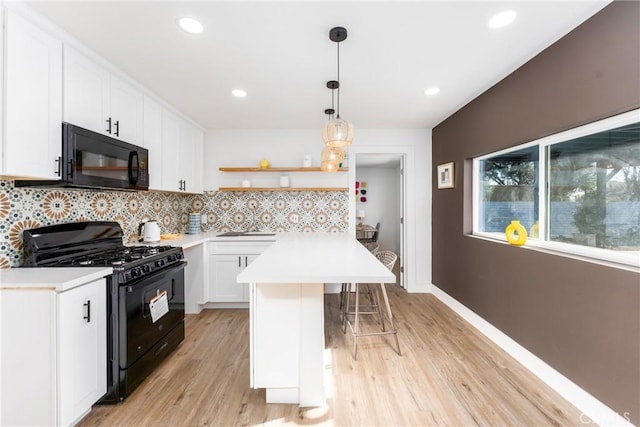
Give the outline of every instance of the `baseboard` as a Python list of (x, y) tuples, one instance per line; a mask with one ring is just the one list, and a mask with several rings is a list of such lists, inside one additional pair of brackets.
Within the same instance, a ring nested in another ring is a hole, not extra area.
[(596, 424), (602, 426), (634, 426), (628, 419), (628, 413), (620, 415), (566, 377), (478, 315), (433, 284), (430, 287), (431, 293), (497, 345), (505, 351), (584, 414), (584, 420), (579, 420), (583, 425)]

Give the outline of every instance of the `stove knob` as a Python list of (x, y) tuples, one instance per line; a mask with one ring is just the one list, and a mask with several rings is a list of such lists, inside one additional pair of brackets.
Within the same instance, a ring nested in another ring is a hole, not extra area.
[(161, 267), (164, 266), (165, 262), (164, 259), (159, 259), (161, 260), (157, 260), (155, 264), (157, 267)]
[(132, 277), (136, 277), (140, 276), (141, 272), (139, 267), (136, 267), (132, 269), (131, 272)]
[(147, 272), (148, 274), (150, 270), (150, 266), (146, 264), (142, 266), (141, 267), (142, 272), (146, 274)]
[(168, 262), (172, 262), (176, 261), (177, 257), (175, 254), (173, 254), (168, 256)]

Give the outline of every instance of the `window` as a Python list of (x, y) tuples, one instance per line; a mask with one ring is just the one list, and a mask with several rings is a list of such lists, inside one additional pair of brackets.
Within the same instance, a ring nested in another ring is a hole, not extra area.
[(640, 265), (640, 110), (636, 110), (513, 148), (474, 159), (474, 234), (504, 240), (504, 230), (512, 220), (518, 220), (528, 231), (530, 244), (566, 252), (633, 265)]

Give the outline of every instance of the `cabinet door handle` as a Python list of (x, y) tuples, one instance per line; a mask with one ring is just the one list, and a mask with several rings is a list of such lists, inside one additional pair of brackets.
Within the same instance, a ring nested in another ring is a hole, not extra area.
[(110, 116), (106, 121), (108, 124), (108, 129), (107, 127), (106, 132), (108, 132), (110, 135), (112, 132), (112, 120)]
[(186, 191), (186, 180), (183, 180), (183, 191)]
[(249, 257), (245, 256), (245, 267), (249, 266), (248, 265), (248, 258)]
[(86, 308), (87, 306), (87, 315), (82, 317), (84, 318), (83, 319), (87, 320), (87, 324), (91, 322), (91, 301), (89, 300), (87, 300), (87, 302), (83, 304)]
[(238, 267), (241, 268), (241, 256), (238, 256)]
[(54, 172), (56, 175), (61, 176), (62, 172), (62, 158), (60, 155), (55, 161), (56, 164), (57, 162), (57, 167), (55, 171)]
[(115, 133), (114, 131), (115, 136), (119, 136), (119, 121), (116, 121), (114, 125), (115, 127)]

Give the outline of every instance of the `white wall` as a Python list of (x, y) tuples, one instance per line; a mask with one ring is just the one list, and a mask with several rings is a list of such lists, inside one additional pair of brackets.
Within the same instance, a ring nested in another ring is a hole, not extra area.
[(240, 186), (242, 179), (249, 179), (255, 187), (279, 186), (279, 176), (286, 175), (290, 176), (291, 187), (307, 187), (311, 186), (322, 187), (348, 187), (348, 174), (343, 172), (333, 173), (309, 173), (291, 172), (279, 174), (262, 172), (254, 173), (239, 173), (219, 172), (218, 168), (224, 166), (228, 167), (235, 166), (258, 167), (261, 159), (269, 159), (271, 167), (302, 167), (303, 155), (311, 154), (312, 166), (320, 166), (320, 154), (323, 148), (320, 129), (311, 130), (208, 130), (205, 137), (204, 158), (204, 190), (216, 190), (220, 187), (229, 187)]
[(356, 181), (366, 182), (367, 188), (367, 202), (362, 204), (357, 196), (356, 209), (365, 211), (364, 223), (375, 227), (377, 222), (382, 223), (378, 242), (381, 250), (391, 250), (399, 254), (400, 206), (399, 177), (400, 171), (399, 167), (356, 167)]
[[(405, 155), (406, 204), (405, 221), (407, 229), (406, 254), (406, 284), (408, 292), (428, 292), (431, 280), (431, 129), (356, 129), (354, 143), (349, 149), (348, 165), (351, 171), (355, 170), (355, 153), (392, 153)], [(243, 178), (251, 179), (254, 185), (277, 185), (278, 174), (260, 173), (244, 174), (218, 172), (218, 166), (257, 166), (260, 158), (267, 157), (273, 166), (301, 166), (303, 154), (312, 154), (313, 166), (319, 166), (322, 143), (320, 129), (304, 129), (300, 130), (208, 130), (205, 137), (204, 157), (204, 190), (215, 190), (220, 186), (238, 186)], [(337, 174), (315, 173), (290, 173), (292, 186), (349, 186), (350, 194), (355, 194), (355, 175), (350, 172)], [(351, 197), (349, 202), (350, 222), (350, 232), (355, 234), (355, 216), (356, 206), (355, 197)]]

